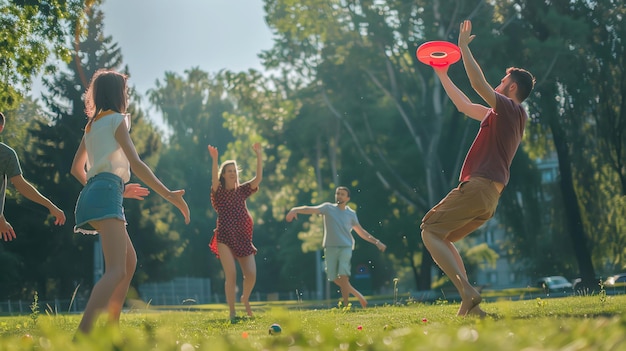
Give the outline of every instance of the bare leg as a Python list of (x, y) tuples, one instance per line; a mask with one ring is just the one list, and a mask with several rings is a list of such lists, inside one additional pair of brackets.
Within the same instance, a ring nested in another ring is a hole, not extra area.
[(133, 245), (128, 235), (126, 235), (127, 242), (126, 251), (126, 276), (117, 286), (109, 302), (108, 308), (109, 318), (109, 322), (115, 323), (119, 323), (120, 316), (126, 297), (132, 279), (136, 269), (137, 259), (136, 253)]
[(257, 271), (256, 270), (256, 264), (254, 255), (250, 255), (245, 257), (237, 258), (239, 263), (242, 270), (243, 278), (243, 292), (241, 297), (241, 301), (244, 305), (248, 316), (252, 317), (253, 315), (250, 304), (249, 299), (256, 282)]
[(350, 295), (349, 289), (345, 284), (345, 279), (341, 279), (342, 276), (340, 276), (334, 280), (334, 283), (338, 285), (340, 288), (340, 290), (342, 297), (343, 306), (347, 306), (349, 302), (349, 293)]
[[(458, 315), (477, 315), (481, 317), (485, 317), (486, 313), (481, 309), (479, 305), (482, 300), (477, 290), (476, 292), (479, 297), (477, 301), (475, 298), (471, 300), (474, 304), (465, 314), (461, 314), (462, 312), (462, 306), (459, 310)], [(462, 276), (464, 280), (469, 282), (464, 264), (460, 255), (456, 247), (452, 242), (444, 240), (449, 247), (452, 253), (455, 257), (458, 267), (461, 267), (462, 272)]]
[[(424, 243), (434, 260), (450, 279), (460, 294), (462, 301), (457, 315), (462, 316), (466, 315), (477, 306), (482, 300), (478, 291), (472, 287), (468, 280), (465, 268), (461, 258), (455, 246), (448, 240), (444, 239), (433, 233), (423, 230), (422, 237)], [(471, 313), (478, 313), (478, 310), (483, 311), (479, 308)]]
[(361, 293), (353, 287), (349, 281), (349, 277), (345, 275), (339, 275), (337, 279), (334, 280), (335, 284), (337, 284), (340, 288), (341, 293), (344, 306), (347, 306), (349, 302), (349, 295), (351, 294), (357, 298), (363, 308), (366, 308), (368, 303)]
[(121, 220), (115, 219), (107, 219), (92, 223), (101, 235), (101, 240), (105, 263), (105, 271), (102, 277), (95, 285), (92, 290), (82, 318), (78, 328), (78, 331), (86, 334), (90, 332), (97, 317), (107, 307), (114, 292), (120, 283), (126, 279), (127, 236), (125, 225)]
[(231, 319), (236, 317), (235, 305), (236, 293), (236, 271), (235, 260), (234, 256), (232, 252), (228, 246), (222, 243), (218, 243), (218, 250), (225, 277), (225, 293)]

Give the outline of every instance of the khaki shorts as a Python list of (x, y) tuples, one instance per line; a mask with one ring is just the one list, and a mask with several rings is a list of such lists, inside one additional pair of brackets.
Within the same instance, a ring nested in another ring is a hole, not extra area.
[(500, 195), (493, 181), (486, 178), (478, 177), (472, 177), (467, 181), (460, 183), (458, 187), (454, 189), (443, 199), (426, 214), (422, 220), (421, 229), (438, 235), (453, 242), (457, 241), (461, 239), (478, 228), (494, 215)]
[(324, 249), (324, 255), (325, 269), (328, 281), (333, 281), (341, 275), (350, 276), (351, 274), (351, 267), (352, 247), (328, 247)]

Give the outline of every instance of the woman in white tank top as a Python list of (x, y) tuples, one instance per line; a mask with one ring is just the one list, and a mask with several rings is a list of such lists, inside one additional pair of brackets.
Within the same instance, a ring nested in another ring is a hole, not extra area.
[(109, 312), (109, 322), (118, 323), (125, 298), (135, 269), (137, 260), (134, 248), (126, 229), (126, 225), (122, 204), (122, 197), (141, 199), (149, 193), (147, 189), (135, 184), (123, 185), (129, 181), (131, 171), (150, 188), (177, 207), (183, 215), (187, 224), (190, 220), (189, 209), (183, 197), (185, 190), (171, 191), (156, 177), (152, 171), (139, 157), (129, 134), (130, 120), (125, 114), (128, 101), (127, 92), (127, 76), (114, 71), (100, 70), (95, 73), (85, 94), (85, 111), (90, 118), (86, 126), (84, 135), (74, 158), (71, 172), (84, 187), (79, 196), (76, 207), (76, 232), (100, 234), (106, 268), (103, 275), (93, 288), (78, 329), (78, 333), (89, 334), (98, 315), (105, 310)]

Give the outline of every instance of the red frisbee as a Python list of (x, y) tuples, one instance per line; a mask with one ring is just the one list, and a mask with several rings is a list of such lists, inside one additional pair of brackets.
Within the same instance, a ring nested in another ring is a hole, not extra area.
[(444, 67), (459, 61), (461, 57), (461, 49), (456, 45), (446, 41), (431, 41), (420, 45), (416, 52), (416, 56), (420, 62), (436, 67)]

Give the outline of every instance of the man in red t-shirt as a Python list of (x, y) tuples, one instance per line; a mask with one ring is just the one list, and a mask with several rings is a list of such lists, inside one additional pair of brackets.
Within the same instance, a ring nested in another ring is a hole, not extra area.
[(448, 67), (435, 67), (435, 71), (447, 94), (459, 111), (473, 119), (480, 121), (480, 129), (466, 156), (461, 172), (459, 186), (453, 190), (424, 216), (421, 226), (423, 242), (437, 264), (451, 280), (459, 292), (462, 301), (457, 315), (462, 316), (470, 314), (482, 316), (486, 314), (479, 306), (481, 299), (480, 293), (469, 283), (463, 262), (453, 243), (465, 237), (479, 227), (494, 215), (501, 192), (509, 180), (511, 163), (523, 135), (527, 114), (521, 104), (529, 95), (534, 86), (535, 79), (528, 71), (517, 68), (508, 68), (504, 77), (495, 89), (489, 85), (468, 46), (475, 36), (471, 34), (471, 22), (467, 19), (461, 25), (458, 43), (462, 53), (463, 62), (472, 87), (487, 103), (490, 107), (472, 103), (469, 99), (450, 79), (447, 74)]

